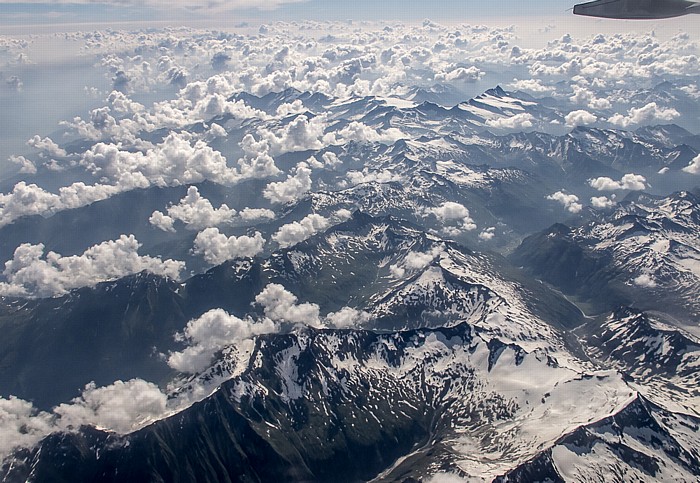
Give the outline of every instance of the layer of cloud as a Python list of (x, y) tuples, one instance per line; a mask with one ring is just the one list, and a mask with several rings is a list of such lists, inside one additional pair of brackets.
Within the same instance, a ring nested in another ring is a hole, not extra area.
[(228, 260), (238, 258), (252, 257), (262, 252), (265, 242), (261, 233), (257, 232), (252, 236), (227, 236), (219, 231), (217, 227), (212, 227), (199, 232), (194, 241), (193, 253), (202, 256), (209, 263), (213, 265), (218, 265)]
[(122, 235), (119, 239), (102, 243), (89, 248), (81, 255), (64, 257), (54, 252), (44, 253), (44, 245), (22, 244), (16, 249), (12, 260), (6, 262), (3, 274), (8, 281), (0, 283), (0, 295), (27, 297), (50, 297), (64, 294), (75, 288), (94, 285), (99, 282), (120, 278), (130, 274), (146, 271), (159, 275), (177, 279), (184, 268), (184, 262), (138, 255), (140, 245), (133, 235)]

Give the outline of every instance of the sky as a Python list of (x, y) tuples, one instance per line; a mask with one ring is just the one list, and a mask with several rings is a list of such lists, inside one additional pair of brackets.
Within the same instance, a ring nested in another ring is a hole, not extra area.
[(535, 2), (525, 2), (518, 0), (486, 1), (466, 0), (435, 0), (428, 2), (421, 0), (232, 0), (225, 1), (179, 0), (168, 2), (150, 0), (108, 0), (104, 2), (81, 1), (73, 2), (56, 1), (52, 2), (12, 2), (0, 1), (0, 25), (27, 25), (49, 23), (86, 23), (112, 21), (138, 21), (212, 19), (249, 20), (412, 20), (427, 18), (439, 20), (467, 21), (472, 18), (497, 17), (537, 16), (551, 14), (564, 14), (576, 2), (565, 0), (539, 0)]

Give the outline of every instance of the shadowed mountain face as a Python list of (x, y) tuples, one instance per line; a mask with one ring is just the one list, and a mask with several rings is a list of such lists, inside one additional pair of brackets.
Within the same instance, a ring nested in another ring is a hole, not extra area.
[[(695, 481), (700, 473), (698, 406), (700, 219), (698, 192), (691, 190), (700, 144), (695, 135), (670, 121), (693, 127), (695, 85), (680, 82), (630, 90), (607, 86), (594, 93), (572, 86), (543, 100), (497, 87), (465, 102), (450, 84), (407, 88), (406, 98), (351, 94), (344, 98), (290, 89), (258, 95), (242, 92), (210, 95), (224, 78), (194, 86), (156, 113), (111, 95), (113, 121), (141, 143), (132, 144), (91, 121), (97, 136), (60, 147), (38, 138), (45, 150), (22, 166), (37, 168), (36, 182), (62, 172), (41, 188), (56, 191), (79, 172), (85, 182), (116, 183), (140, 174), (140, 184), (108, 185), (118, 194), (86, 205), (83, 191), (68, 199), (26, 186), (0, 201), (0, 261), (12, 260), (0, 277), (4, 293), (34, 293), (46, 266), (90, 259), (87, 248), (131, 232), (144, 255), (185, 261), (188, 273), (180, 282), (130, 268), (90, 280), (110, 280), (47, 299), (0, 297), (0, 430), (1, 481), (328, 481), (439, 482), (439, 473), (469, 481)], [(26, 261), (14, 250), (27, 242), (55, 252), (27, 261), (31, 269), (13, 279)], [(515, 70), (528, 54), (504, 42), (498, 48)], [(238, 237), (256, 234), (261, 243), (239, 258)], [(168, 109), (189, 111), (175, 123), (154, 127)], [(543, 59), (535, 87), (559, 72)], [(566, 36), (552, 44), (564, 59), (573, 48)], [(98, 140), (117, 143), (107, 156), (96, 155)], [(454, 75), (481, 77), (479, 68), (458, 67)], [(22, 197), (45, 197), (46, 207), (27, 206)], [(387, 50), (381, 65), (409, 59)], [(350, 60), (340, 77), (367, 68)], [(185, 85), (184, 72), (170, 71), (173, 83)], [(196, 146), (199, 155), (179, 160), (180, 152)], [(66, 155), (51, 165), (46, 150)], [(321, 60), (355, 54), (327, 51)], [(672, 195), (633, 194), (642, 188)], [(446, 34), (457, 46), (467, 36)], [(176, 149), (162, 151), (169, 136)], [(579, 50), (596, 48), (602, 36)], [(649, 65), (645, 53), (634, 68)], [(439, 27), (425, 23), (421, 35)]]
[[(392, 218), (375, 218), (358, 212), (352, 219), (294, 247), (273, 253), (269, 259), (232, 261), (216, 267), (181, 284), (145, 273), (73, 291), (64, 297), (27, 301), (6, 299), (0, 318), (0, 327), (5, 335), (0, 343), (0, 385), (4, 395), (14, 395), (34, 401), (43, 410), (77, 396), (81, 388), (92, 381), (102, 385), (139, 376), (159, 383), (174, 375), (162, 356), (183, 346), (174, 337), (190, 320), (218, 307), (238, 316), (262, 315), (254, 299), (268, 283), (280, 283), (306, 300), (319, 304), (323, 314), (336, 311), (349, 304), (372, 315), (370, 326), (381, 330), (450, 325), (467, 320), (488, 325), (494, 314), (505, 314), (497, 331), (515, 336), (530, 326), (533, 334), (547, 327), (570, 327), (581, 323), (577, 310), (558, 295), (520, 276), (502, 257), (477, 253), (426, 234), (413, 225)], [(401, 268), (417, 254), (425, 258), (419, 266), (392, 273), (391, 265)]]
[(645, 195), (631, 196), (612, 211), (596, 220), (577, 228), (572, 228), (559, 224), (525, 239), (509, 258), (515, 263), (525, 267), (528, 272), (558, 287), (564, 292), (578, 297), (598, 312), (615, 309), (620, 304), (633, 304), (643, 310), (652, 310), (665, 313), (686, 329), (697, 334), (696, 324), (700, 313), (696, 295), (700, 289), (700, 248), (697, 235), (700, 224), (700, 211), (697, 197), (689, 192), (680, 192), (664, 198)]
[[(213, 395), (177, 414), (124, 437), (86, 428), (77, 433), (50, 435), (36, 450), (21, 452), (2, 470), (7, 481), (22, 481), (31, 470), (32, 478), (66, 481), (99, 479), (105, 481), (185, 481), (195, 476), (200, 481), (346, 481), (369, 480), (384, 471), (387, 478), (424, 473), (438, 460), (449, 466), (455, 458), (475, 458), (482, 471), (491, 471), (486, 453), (502, 452), (501, 468), (526, 457), (532, 450), (517, 443), (520, 438), (542, 442), (552, 437), (534, 431), (522, 417), (533, 412), (555, 426), (572, 424), (551, 412), (561, 403), (569, 404), (572, 389), (600, 397), (599, 390), (541, 353), (527, 353), (521, 347), (492, 340), (487, 343), (473, 327), (463, 324), (450, 329), (420, 330), (380, 335), (362, 331), (317, 331), (308, 329), (294, 334), (258, 337), (248, 359), (240, 360), (241, 366), (225, 354), (210, 372), (192, 380), (193, 385), (217, 374), (225, 380)], [(630, 397), (613, 375), (599, 375), (595, 386), (621, 391), (620, 401)], [(510, 394), (508, 379), (528, 376), (533, 384), (527, 393)], [(463, 453), (462, 438), (470, 439), (478, 453)], [(522, 434), (518, 437), (502, 425), (515, 420)]]

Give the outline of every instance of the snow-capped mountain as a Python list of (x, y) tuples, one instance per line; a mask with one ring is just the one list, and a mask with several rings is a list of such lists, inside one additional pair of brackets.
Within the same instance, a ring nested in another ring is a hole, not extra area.
[[(244, 360), (230, 364), (224, 359), (212, 373), (233, 372), (212, 395), (180, 413), (123, 437), (88, 428), (77, 433), (49, 436), (34, 451), (19, 453), (2, 468), (6, 480), (54, 478), (59, 480), (105, 478), (118, 481), (151, 478), (178, 480), (195, 473), (201, 481), (286, 479), (322, 481), (349, 481), (374, 479), (419, 478), (440, 469), (453, 469), (485, 480), (526, 461), (578, 426), (595, 422), (627, 405), (634, 394), (614, 372), (583, 374), (560, 366), (540, 350), (530, 353), (518, 346), (483, 337), (478, 330), (464, 324), (455, 327), (383, 334), (361, 331), (320, 331), (308, 329), (290, 334), (259, 337)], [(582, 395), (590, 402), (588, 411), (578, 406)]]
[(592, 321), (576, 330), (584, 336), (588, 349), (588, 353), (603, 365), (615, 367), (632, 377), (640, 392), (646, 393), (653, 399), (664, 400), (672, 407), (682, 408), (684, 412), (698, 416), (698, 403), (700, 396), (698, 389), (699, 380), (698, 367), (700, 363), (700, 342), (697, 338), (678, 328), (665, 323), (653, 314), (641, 312), (628, 308), (620, 308), (602, 322)]
[(690, 192), (679, 192), (664, 198), (641, 194), (622, 202), (612, 213), (577, 228), (556, 225), (541, 233), (527, 238), (511, 257), (514, 262), (525, 266), (534, 274), (559, 287), (565, 292), (579, 296), (598, 310), (631, 303), (644, 310), (655, 310), (669, 315), (671, 322), (695, 334), (699, 331), (697, 323), (700, 312), (697, 296), (700, 286), (700, 248), (698, 234), (700, 215), (698, 198)]

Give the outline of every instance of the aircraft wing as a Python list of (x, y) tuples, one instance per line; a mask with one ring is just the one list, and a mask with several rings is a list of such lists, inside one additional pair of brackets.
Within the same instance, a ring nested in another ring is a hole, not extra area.
[(659, 19), (676, 17), (692, 13), (700, 13), (700, 4), (693, 1), (685, 0), (597, 0), (576, 5), (575, 4), (573, 12), (577, 15), (618, 19)]

